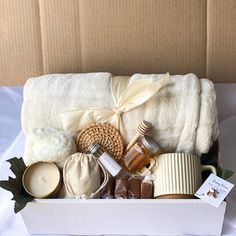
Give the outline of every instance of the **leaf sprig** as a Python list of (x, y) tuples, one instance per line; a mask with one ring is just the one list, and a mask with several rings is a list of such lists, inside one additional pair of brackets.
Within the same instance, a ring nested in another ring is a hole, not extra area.
[(233, 177), (234, 172), (230, 170), (226, 169), (222, 169), (222, 168), (218, 166), (217, 169), (217, 176), (218, 176), (225, 180), (229, 179), (232, 175)]
[[(218, 160), (218, 155), (219, 143), (217, 140), (212, 146), (208, 153), (206, 154), (202, 154), (201, 159), (201, 164), (206, 165), (212, 165), (216, 167), (217, 176), (225, 180), (229, 179), (233, 174), (234, 176), (234, 172), (230, 170), (226, 169), (222, 169), (219, 165)], [(208, 176), (210, 174), (206, 175), (208, 173), (203, 173), (203, 176), (205, 180)]]
[(14, 198), (10, 199), (15, 201), (14, 212), (17, 213), (25, 207), (27, 203), (32, 201), (34, 199), (32, 196), (28, 195), (26, 191), (24, 189), (22, 182), (22, 177), (24, 172), (26, 168), (26, 166), (21, 156), (19, 159), (15, 157), (6, 161), (9, 162), (11, 166), (10, 167), (11, 170), (15, 176), (15, 178), (9, 177), (8, 176), (8, 180), (4, 180), (0, 181), (0, 187), (6, 190), (11, 192), (13, 195), (13, 197)]

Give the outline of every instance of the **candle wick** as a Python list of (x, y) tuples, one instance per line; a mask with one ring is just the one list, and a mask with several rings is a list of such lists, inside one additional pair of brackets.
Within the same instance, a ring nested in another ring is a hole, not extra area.
[(41, 176), (39, 178), (40, 181), (45, 182), (46, 182), (45, 178)]

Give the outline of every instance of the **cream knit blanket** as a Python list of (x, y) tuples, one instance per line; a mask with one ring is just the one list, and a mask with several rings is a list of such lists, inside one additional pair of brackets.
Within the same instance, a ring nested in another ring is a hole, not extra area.
[(159, 74), (148, 75), (136, 74), (130, 77), (114, 77), (108, 73), (91, 73), (87, 74), (53, 74), (29, 79), (24, 88), (24, 100), (22, 110), (22, 126), (23, 130), (26, 134), (34, 128), (45, 127), (64, 128), (67, 133), (72, 135), (76, 132), (92, 122), (109, 122), (120, 129), (126, 143), (131, 139), (136, 132), (137, 125), (143, 120), (150, 122), (153, 126), (151, 134), (156, 141), (168, 152), (185, 152), (200, 155), (207, 152), (219, 134), (216, 105), (216, 97), (213, 83), (209, 80), (205, 79), (199, 79), (193, 74), (171, 76)]

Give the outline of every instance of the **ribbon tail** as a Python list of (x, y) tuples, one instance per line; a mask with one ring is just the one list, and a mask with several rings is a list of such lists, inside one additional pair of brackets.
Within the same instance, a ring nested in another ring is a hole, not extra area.
[(116, 114), (118, 113), (113, 112), (113, 114), (110, 114), (108, 118), (109, 119), (103, 120), (104, 123), (108, 123), (115, 127), (120, 133), (123, 138), (127, 136), (127, 133), (124, 125), (123, 120), (121, 116), (123, 115), (119, 114)]
[(113, 112), (106, 115), (108, 116), (104, 116), (101, 120), (100, 119), (101, 123), (108, 123), (113, 126), (118, 130), (120, 131), (121, 135), (126, 134), (126, 132), (124, 126), (123, 121), (120, 114), (118, 114), (113, 111), (111, 111)]
[(85, 128), (89, 125), (93, 123), (103, 123), (106, 121), (104, 120), (109, 120), (109, 116), (111, 116), (112, 110), (108, 109), (98, 109), (96, 110), (79, 110), (62, 112), (60, 115), (61, 117), (62, 126), (67, 135), (73, 136), (75, 135), (81, 130)]
[(141, 105), (147, 101), (152, 97), (156, 95), (159, 90), (164, 87), (170, 83), (170, 77), (168, 73), (164, 75), (158, 80), (148, 79), (141, 79), (134, 82), (127, 88), (119, 99), (117, 107), (117, 109), (125, 112), (130, 110)]
[(122, 138), (127, 137), (127, 133), (125, 128), (123, 120), (120, 116), (119, 114), (119, 128), (118, 131), (119, 129), (121, 136), (124, 137)]

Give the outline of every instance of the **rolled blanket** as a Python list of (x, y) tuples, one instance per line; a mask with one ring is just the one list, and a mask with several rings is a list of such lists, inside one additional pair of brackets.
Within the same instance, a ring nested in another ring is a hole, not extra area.
[(122, 135), (126, 143), (130, 141), (136, 132), (136, 128), (143, 119), (149, 122), (154, 126), (151, 134), (156, 141), (168, 152), (185, 152), (200, 155), (207, 152), (219, 135), (216, 107), (216, 97), (213, 83), (209, 80), (205, 79), (200, 80), (193, 74), (169, 76), (161, 74), (149, 75), (136, 74), (131, 77), (114, 77), (108, 73), (91, 73), (87, 74), (68, 74), (64, 75), (56, 74), (39, 77), (28, 80), (24, 88), (24, 99), (22, 111), (22, 123), (23, 131), (27, 133), (34, 128), (49, 126), (60, 129), (64, 128), (67, 133), (71, 135), (93, 122), (108, 122), (120, 129)]

